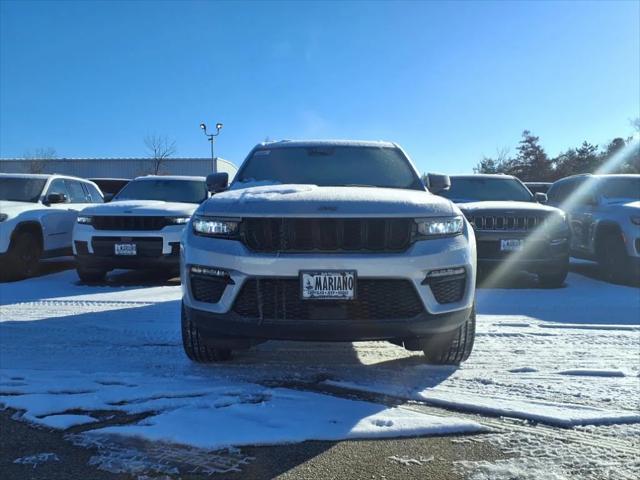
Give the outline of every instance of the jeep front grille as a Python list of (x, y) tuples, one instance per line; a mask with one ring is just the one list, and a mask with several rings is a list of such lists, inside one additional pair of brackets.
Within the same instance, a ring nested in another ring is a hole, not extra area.
[(535, 229), (543, 220), (541, 216), (523, 215), (469, 215), (468, 218), (476, 231), (513, 231), (526, 232)]
[(94, 216), (92, 219), (92, 225), (97, 230), (110, 230), (133, 231), (139, 231), (160, 230), (168, 224), (165, 216)]
[(411, 242), (414, 220), (409, 218), (376, 218), (372, 219), (350, 218), (339, 219), (315, 218), (244, 218), (241, 228), (241, 237), (246, 246), (251, 250), (259, 252), (311, 252), (315, 251), (326, 252), (357, 252), (361, 251), (390, 252), (401, 252), (406, 250)]
[(353, 300), (341, 301), (313, 300), (301, 300), (300, 295), (300, 282), (298, 278), (254, 278), (246, 280), (233, 304), (233, 312), (247, 318), (272, 321), (301, 320), (314, 320), (325, 321), (410, 319), (423, 312), (423, 305), (413, 284), (409, 280), (387, 279), (359, 279), (356, 286), (356, 296)]

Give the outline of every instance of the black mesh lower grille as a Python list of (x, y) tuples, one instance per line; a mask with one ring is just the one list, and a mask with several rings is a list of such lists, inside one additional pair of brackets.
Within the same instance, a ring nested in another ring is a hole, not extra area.
[(228, 279), (221, 277), (214, 277), (191, 274), (190, 277), (191, 292), (195, 300), (208, 303), (217, 303), (219, 302), (228, 283)]
[(136, 245), (136, 257), (158, 257), (162, 255), (163, 241), (162, 237), (136, 237), (124, 239), (120, 237), (93, 237), (92, 242), (92, 247), (95, 255), (102, 256), (115, 256), (115, 249), (114, 245), (117, 243), (132, 243)]
[(430, 280), (429, 284), (436, 301), (441, 304), (453, 303), (462, 300), (465, 292), (466, 280), (466, 274), (448, 277), (444, 277)]
[[(514, 253), (509, 251), (501, 251), (501, 240), (485, 240), (477, 239), (477, 255), (478, 259), (501, 259), (506, 258)], [(519, 260), (531, 260), (548, 258), (549, 255), (548, 246), (545, 242), (534, 242), (525, 240), (526, 250), (519, 255)]]
[(356, 299), (347, 301), (305, 300), (300, 299), (300, 284), (298, 278), (281, 279), (269, 278), (267, 279), (250, 279), (245, 282), (233, 305), (233, 311), (241, 316), (249, 318), (272, 320), (361, 320), (410, 319), (423, 312), (423, 305), (412, 283), (407, 280), (386, 280), (358, 279), (356, 289)]

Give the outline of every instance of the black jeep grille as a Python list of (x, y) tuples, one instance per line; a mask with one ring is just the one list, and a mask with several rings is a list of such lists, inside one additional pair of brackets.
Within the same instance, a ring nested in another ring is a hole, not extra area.
[(410, 319), (423, 312), (423, 305), (412, 283), (406, 280), (359, 279), (356, 288), (356, 299), (346, 301), (315, 300), (301, 300), (300, 295), (300, 282), (298, 278), (263, 278), (246, 280), (232, 307), (234, 312), (248, 318), (276, 321), (295, 320), (365, 320)]
[(139, 231), (160, 230), (167, 225), (167, 219), (163, 216), (93, 216), (92, 221), (93, 227), (98, 230), (110, 230)]
[(281, 251), (300, 252), (320, 251), (325, 252), (356, 252), (360, 251), (399, 252), (406, 250), (410, 244), (414, 220), (406, 218), (391, 218), (361, 219), (351, 218), (339, 219), (313, 218), (309, 219), (297, 218), (247, 218), (242, 221), (241, 237), (249, 249), (260, 252), (277, 252)]
[(525, 232), (533, 230), (543, 221), (543, 217), (536, 215), (483, 215), (468, 215), (468, 219), (476, 231), (512, 231)]

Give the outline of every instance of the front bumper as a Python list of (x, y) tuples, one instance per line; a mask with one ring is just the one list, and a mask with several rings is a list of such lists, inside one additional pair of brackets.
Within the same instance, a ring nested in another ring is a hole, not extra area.
[(372, 321), (358, 320), (341, 322), (316, 320), (291, 320), (286, 323), (269, 321), (257, 322), (249, 320), (234, 313), (217, 314), (185, 306), (187, 316), (196, 326), (203, 337), (227, 344), (247, 339), (255, 343), (266, 340), (329, 341), (406, 340), (452, 331), (462, 325), (471, 315), (472, 307), (441, 314), (431, 314), (426, 311), (411, 319), (392, 319)]
[[(476, 232), (478, 257), (478, 268), (483, 269), (490, 269), (507, 263), (511, 271), (527, 271), (533, 273), (559, 273), (568, 268), (570, 242), (568, 237), (546, 238), (529, 238), (525, 235), (513, 232)], [(519, 239), (524, 241), (523, 251), (513, 252), (504, 252), (500, 250), (500, 241), (510, 239)]]
[[(180, 225), (166, 227), (161, 230), (151, 231), (135, 231), (97, 230), (89, 225), (76, 224), (74, 229), (72, 246), (74, 255), (78, 263), (85, 268), (92, 268), (109, 270), (118, 268), (125, 269), (147, 269), (152, 268), (173, 270), (179, 268), (180, 260), (180, 240), (184, 227)], [(113, 243), (135, 243), (138, 248), (138, 256), (116, 256), (113, 247)]]
[[(417, 336), (453, 330), (467, 319), (474, 302), (476, 261), (475, 242), (471, 227), (466, 223), (464, 235), (453, 237), (415, 242), (406, 252), (370, 254), (348, 253), (268, 254), (251, 252), (241, 242), (197, 236), (186, 229), (181, 251), (183, 302), (187, 311), (202, 330), (212, 336), (236, 336), (253, 338), (350, 341), (372, 339), (388, 339)], [(422, 313), (412, 318), (386, 318), (382, 319), (358, 318), (343, 320), (317, 318), (289, 319), (284, 322), (242, 317), (233, 310), (234, 303), (246, 281), (258, 278), (283, 279), (298, 278), (300, 270), (356, 270), (358, 279), (390, 279), (410, 281), (423, 307)], [(203, 302), (195, 299), (192, 291), (189, 270), (191, 266), (202, 266), (225, 271), (231, 280), (216, 303)], [(431, 270), (464, 267), (466, 274), (464, 293), (459, 301), (443, 304), (438, 302), (430, 286), (423, 282)]]

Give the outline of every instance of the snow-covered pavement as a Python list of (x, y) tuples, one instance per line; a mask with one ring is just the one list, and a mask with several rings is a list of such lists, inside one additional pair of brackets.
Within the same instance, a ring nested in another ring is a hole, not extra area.
[[(500, 446), (509, 435), (509, 445), (533, 471), (551, 462), (562, 476), (632, 478), (640, 469), (636, 459), (624, 455), (638, 447), (640, 416), (640, 289), (609, 284), (571, 273), (564, 288), (544, 291), (525, 284), (517, 288), (481, 289), (478, 293), (478, 337), (473, 355), (460, 369), (426, 366), (421, 356), (386, 343), (336, 344), (270, 342), (248, 352), (240, 352), (232, 363), (203, 366), (190, 363), (183, 354), (179, 334), (179, 286), (87, 286), (79, 284), (73, 270), (20, 282), (0, 285), (0, 403), (24, 412), (22, 419), (55, 428), (81, 428), (86, 441), (114, 434), (178, 443), (208, 449), (320, 439), (377, 438), (452, 433), (472, 433), (500, 429), (496, 417), (507, 416), (523, 428), (472, 437), (474, 441), (492, 441)], [(543, 441), (543, 453), (532, 459), (530, 449), (535, 421), (548, 438), (593, 438), (589, 467), (581, 470), (566, 459), (576, 454)], [(482, 465), (460, 464), (473, 473), (513, 471), (512, 464)], [(120, 412), (133, 420), (116, 426), (103, 422), (105, 412)], [(340, 391), (363, 395), (360, 399), (339, 395)], [(373, 399), (380, 394), (394, 402)]]

